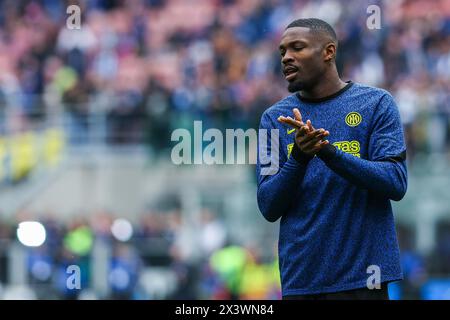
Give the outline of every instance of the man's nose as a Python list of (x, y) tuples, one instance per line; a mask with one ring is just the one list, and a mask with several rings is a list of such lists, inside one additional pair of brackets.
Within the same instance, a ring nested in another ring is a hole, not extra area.
[(293, 57), (292, 56), (289, 51), (288, 49), (282, 59), (282, 63), (285, 64), (289, 63), (290, 62), (294, 61)]

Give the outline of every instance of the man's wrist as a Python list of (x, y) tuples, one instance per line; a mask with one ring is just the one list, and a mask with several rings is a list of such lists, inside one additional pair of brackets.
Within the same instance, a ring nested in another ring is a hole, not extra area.
[(307, 154), (300, 150), (300, 149), (295, 142), (294, 144), (291, 155), (296, 161), (302, 164), (306, 164), (305, 165), (314, 157)]
[(330, 144), (326, 144), (328, 145), (323, 146), (321, 150), (316, 154), (321, 160), (325, 161), (333, 159), (335, 157), (337, 149), (334, 145)]

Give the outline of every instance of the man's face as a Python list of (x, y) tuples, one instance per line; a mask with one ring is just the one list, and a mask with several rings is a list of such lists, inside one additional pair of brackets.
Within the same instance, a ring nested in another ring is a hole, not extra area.
[(288, 92), (294, 92), (310, 88), (317, 84), (324, 73), (326, 64), (323, 55), (323, 45), (319, 39), (312, 34), (309, 28), (299, 27), (293, 27), (286, 30), (282, 36), (279, 48), (282, 61), (283, 73), (288, 83)]

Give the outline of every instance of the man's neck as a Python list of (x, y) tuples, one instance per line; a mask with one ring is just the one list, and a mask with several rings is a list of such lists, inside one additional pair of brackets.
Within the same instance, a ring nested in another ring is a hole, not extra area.
[(346, 86), (347, 84), (346, 82), (342, 81), (337, 74), (326, 77), (318, 84), (312, 88), (307, 90), (302, 90), (300, 94), (302, 97), (310, 99), (319, 99), (330, 96), (337, 92)]

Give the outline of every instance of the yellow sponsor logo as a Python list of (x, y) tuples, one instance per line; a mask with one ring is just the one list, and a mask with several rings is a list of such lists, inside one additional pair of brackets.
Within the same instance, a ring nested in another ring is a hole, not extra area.
[(294, 132), (295, 132), (296, 129), (295, 128), (293, 129), (287, 129), (287, 133), (288, 135)]
[(350, 112), (350, 113), (346, 115), (345, 120), (346, 124), (351, 127), (353, 127), (357, 126), (361, 123), (362, 119), (362, 116), (357, 112)]
[[(359, 158), (361, 157), (360, 154), (360, 145), (359, 141), (355, 140), (351, 141), (344, 141), (334, 142), (333, 145), (337, 148), (342, 151), (350, 154)], [(292, 143), (287, 145), (288, 158), (290, 157), (294, 144), (295, 143)]]
[(344, 141), (334, 142), (333, 145), (337, 148), (342, 151), (353, 155), (360, 158), (360, 145), (359, 141), (354, 140), (352, 141)]

